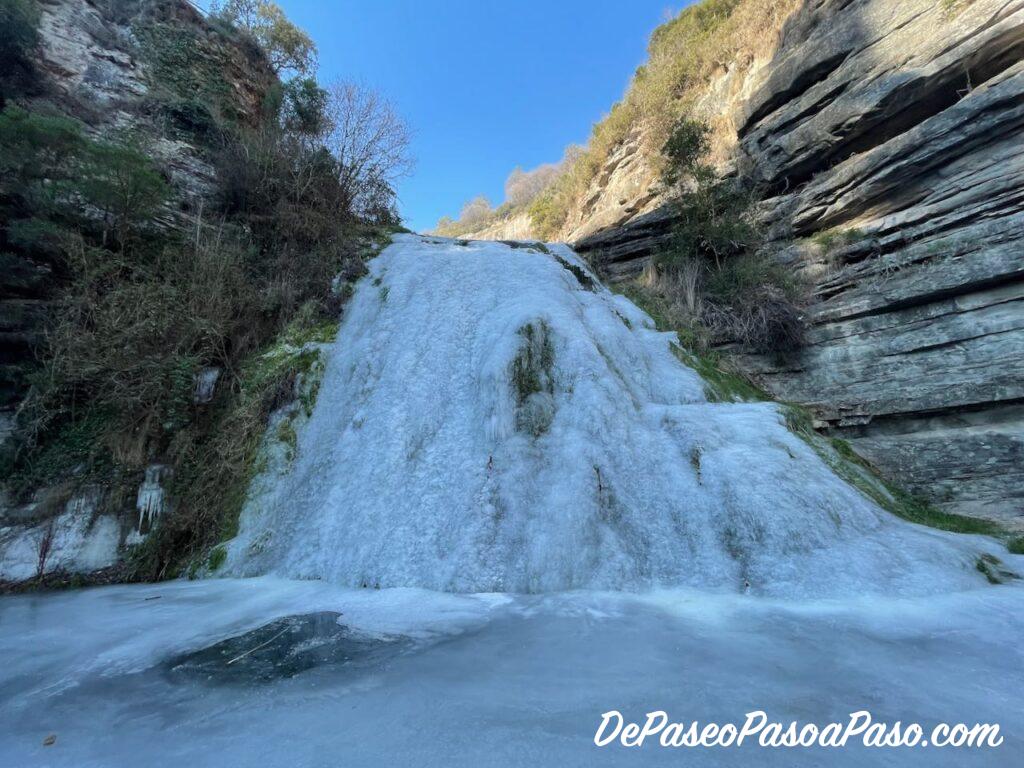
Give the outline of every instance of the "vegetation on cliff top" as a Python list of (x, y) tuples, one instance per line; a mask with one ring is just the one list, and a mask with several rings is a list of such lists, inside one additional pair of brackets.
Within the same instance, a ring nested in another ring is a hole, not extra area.
[[(768, 56), (774, 49), (783, 20), (798, 6), (800, 0), (704, 0), (688, 7), (653, 32), (648, 44), (648, 61), (638, 68), (623, 98), (594, 127), (586, 147), (569, 146), (553, 174), (547, 170), (552, 166), (540, 166), (531, 173), (542, 173), (546, 183), (525, 201), (507, 193), (504, 205), (488, 209), (485, 217), (441, 219), (435, 232), (456, 237), (522, 213), (529, 213), (535, 236), (553, 240), (567, 225), (571, 212), (578, 209), (595, 177), (618, 145), (633, 134), (643, 142), (646, 154), (655, 160), (680, 117), (712, 118), (696, 113), (694, 104), (704, 86), (728, 67), (745, 68), (756, 58)], [(717, 115), (709, 137), (712, 156), (718, 161), (735, 138), (734, 128)]]
[(528, 195), (506, 185), (506, 203), (495, 210), (485, 198), (476, 198), (465, 206), (458, 220), (441, 219), (436, 231), (453, 237), (493, 225), (523, 212), (530, 216), (534, 234), (551, 239), (565, 229), (569, 215), (589, 193), (591, 183), (612, 152), (632, 134), (643, 143), (645, 156), (656, 159), (662, 174), (662, 189), (675, 200), (677, 214), (672, 246), (657, 256), (655, 267), (644, 279), (643, 290), (662, 297), (696, 348), (704, 354), (714, 341), (733, 340), (758, 351), (785, 352), (802, 344), (803, 324), (799, 308), (804, 286), (760, 248), (763, 239), (751, 211), (758, 195), (740, 179), (720, 179), (715, 164), (736, 135), (731, 125), (707, 121), (696, 103), (710, 80), (727, 66), (741, 68), (771, 52), (783, 20), (797, 5), (796, 0), (706, 0), (687, 8), (651, 34), (647, 62), (637, 70), (624, 98), (596, 125), (586, 148), (571, 147), (561, 163), (510, 176), (510, 182), (529, 180)]
[(309, 76), (315, 73), (317, 62), (317, 49), (309, 35), (290, 21), (278, 5), (266, 0), (227, 0), (222, 4), (216, 1), (211, 3), (210, 12), (212, 19), (244, 31), (253, 37), (265, 54), (276, 74), (292, 73), (303, 76)]

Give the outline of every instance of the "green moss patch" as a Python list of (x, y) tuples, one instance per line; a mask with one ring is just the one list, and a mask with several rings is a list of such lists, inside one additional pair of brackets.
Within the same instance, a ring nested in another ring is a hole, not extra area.
[(547, 322), (541, 321), (523, 326), (518, 333), (524, 339), (510, 367), (510, 379), (517, 407), (517, 428), (536, 437), (547, 431), (553, 419), (554, 413), (552, 402), (554, 351)]
[(210, 552), (207, 563), (208, 569), (212, 572), (217, 571), (224, 563), (227, 557), (227, 552), (224, 546), (217, 546)]
[(818, 232), (810, 238), (812, 242), (821, 247), (826, 254), (834, 250), (860, 241), (868, 237), (862, 230), (854, 228), (847, 229), (837, 228), (833, 228)]
[(297, 434), (291, 419), (287, 418), (282, 421), (277, 428), (276, 435), (277, 440), (286, 446), (287, 453), (286, 457), (289, 462), (294, 460), (297, 450), (297, 443), (298, 439)]
[(545, 243), (538, 241), (527, 241), (501, 240), (500, 242), (511, 248), (516, 249), (530, 250), (550, 255), (553, 255), (550, 249)]
[(1020, 578), (1020, 576), (1007, 568), (1000, 559), (994, 556), (986, 553), (979, 556), (976, 562), (976, 569), (985, 576), (989, 583), (994, 585), (1003, 584)]
[(592, 277), (584, 270), (579, 266), (560, 257), (556, 257), (563, 267), (573, 275), (584, 290), (595, 291), (597, 286)]

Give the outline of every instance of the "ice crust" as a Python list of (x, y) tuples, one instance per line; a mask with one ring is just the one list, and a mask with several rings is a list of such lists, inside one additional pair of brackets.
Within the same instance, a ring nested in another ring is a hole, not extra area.
[(564, 245), (534, 246), (401, 235), (372, 262), (347, 309), (336, 342), (327, 350), (327, 368), (312, 417), (299, 428), (296, 457), (285, 470), (257, 479), (223, 573), (325, 580), (350, 587), (415, 587), (458, 592), (546, 592), (579, 588), (640, 590), (678, 585), (789, 596), (943, 592), (984, 583), (974, 565), (983, 541), (931, 531), (896, 519), (838, 478), (807, 444), (787, 430), (774, 403), (708, 403), (703, 380), (672, 353), (674, 334), (658, 332), (643, 311), (601, 286), (574, 253)]

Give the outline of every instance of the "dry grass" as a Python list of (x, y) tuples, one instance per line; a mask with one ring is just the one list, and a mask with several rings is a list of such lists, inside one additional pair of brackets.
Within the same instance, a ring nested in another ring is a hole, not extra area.
[[(649, 62), (638, 72), (627, 98), (635, 98), (644, 125), (647, 149), (652, 152), (660, 150), (676, 121), (691, 109), (694, 102), (712, 79), (731, 69), (740, 72), (747, 70), (757, 61), (770, 58), (775, 52), (783, 23), (800, 4), (800, 0), (706, 0), (681, 14), (654, 32), (649, 49)], [(715, 114), (697, 115), (707, 119), (718, 132), (735, 132), (730, 121), (716, 109)]]
[(685, 114), (697, 111), (711, 125), (712, 158), (721, 160), (735, 144), (735, 128), (730, 117), (720, 111), (717, 99), (714, 109), (694, 106), (713, 79), (731, 68), (748, 69), (758, 60), (767, 59), (774, 53), (784, 21), (798, 7), (800, 0), (706, 0), (687, 9), (653, 32), (648, 47), (648, 61), (637, 70), (625, 95), (593, 129), (589, 142), (558, 179), (530, 208), (537, 235), (545, 238), (557, 236), (572, 210), (579, 208), (595, 177), (615, 148), (635, 132), (642, 140), (644, 153), (658, 164), (657, 159), (673, 125)]

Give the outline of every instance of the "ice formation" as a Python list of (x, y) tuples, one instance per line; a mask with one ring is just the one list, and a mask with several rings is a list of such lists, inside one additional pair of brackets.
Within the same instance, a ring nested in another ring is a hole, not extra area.
[(138, 490), (136, 505), (139, 515), (137, 523), (137, 530), (143, 533), (148, 532), (157, 519), (164, 513), (166, 502), (163, 484), (169, 472), (169, 467), (159, 464), (152, 464), (146, 468), (143, 481)]
[(26, 580), (51, 571), (87, 572), (113, 565), (117, 560), (121, 526), (113, 516), (97, 514), (102, 495), (100, 489), (88, 487), (68, 500), (58, 512), (49, 518), (31, 525), (18, 524), (0, 525), (0, 579)]
[(214, 367), (203, 367), (194, 377), (193, 401), (197, 404), (207, 404), (212, 401), (215, 393), (217, 383), (222, 372), (220, 368)]
[(891, 516), (837, 477), (806, 443), (788, 431), (774, 403), (709, 403), (702, 378), (673, 355), (674, 335), (657, 331), (648, 317), (625, 299), (606, 290), (567, 247), (434, 239), (404, 235), (377, 257), (355, 292), (336, 341), (327, 351), (327, 367), (312, 418), (299, 429), (296, 454), (288, 469), (257, 484), (242, 517), (240, 534), (229, 546), (227, 574), (319, 578), (350, 586), (411, 586), (459, 592), (539, 592), (579, 588), (634, 589), (681, 585), (792, 595), (941, 591), (978, 584), (975, 542), (913, 526)]

